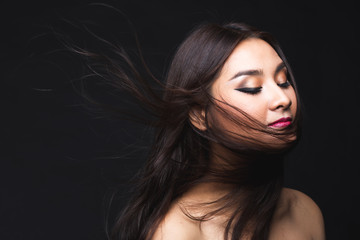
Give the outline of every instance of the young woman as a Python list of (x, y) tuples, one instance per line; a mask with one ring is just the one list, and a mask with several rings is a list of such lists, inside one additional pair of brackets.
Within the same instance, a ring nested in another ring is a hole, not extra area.
[[(136, 87), (129, 75), (116, 68), (120, 83), (138, 97), (158, 118), (154, 125), (157, 130), (151, 153), (145, 167), (140, 173), (139, 182), (130, 201), (117, 220), (112, 232), (111, 240), (185, 240), (258, 239), (325, 240), (322, 214), (317, 206), (309, 197), (298, 191), (282, 187), (283, 168), (282, 164), (283, 156), (298, 142), (300, 129), (300, 103), (294, 79), (289, 65), (277, 42), (269, 34), (240, 23), (223, 24), (205, 24), (196, 28), (179, 47), (173, 59), (167, 75), (163, 96), (159, 97), (148, 88), (146, 94)], [(135, 78), (140, 79), (139, 75), (135, 74)]]

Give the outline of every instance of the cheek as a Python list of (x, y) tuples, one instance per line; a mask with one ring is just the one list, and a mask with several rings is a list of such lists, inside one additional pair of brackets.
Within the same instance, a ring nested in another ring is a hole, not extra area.
[(219, 100), (225, 102), (230, 105), (229, 107), (225, 104), (220, 105), (233, 112), (236, 113), (238, 112), (234, 108), (230, 107), (231, 106), (238, 108), (250, 115), (254, 117), (258, 115), (262, 115), (264, 110), (266, 109), (266, 100), (261, 97), (263, 96), (255, 95), (249, 95), (245, 94), (233, 89), (236, 87), (218, 87), (214, 89), (213, 94), (214, 97)]
[[(239, 118), (240, 121), (248, 121), (248, 120), (241, 112), (245, 113), (251, 117), (263, 123), (266, 119), (267, 109), (267, 105), (265, 100), (260, 96), (252, 96), (244, 95), (232, 89), (228, 91), (223, 91), (224, 94), (217, 99), (223, 101), (218, 103), (220, 108), (224, 109), (227, 112)], [(230, 123), (223, 118), (225, 117), (220, 117), (221, 121), (228, 124)], [(241, 111), (240, 113), (237, 109)]]
[(290, 98), (292, 103), (290, 109), (291, 112), (294, 117), (297, 111), (297, 100), (296, 95), (294, 90), (293, 88), (289, 97)]
[[(233, 98), (229, 99), (228, 103), (235, 107), (236, 107), (243, 111), (247, 114), (259, 121), (264, 123), (266, 116), (268, 107), (267, 106), (267, 101), (260, 96), (260, 95), (256, 96), (252, 96), (243, 94), (237, 94), (235, 93)], [(234, 108), (233, 110), (235, 114), (239, 114)]]

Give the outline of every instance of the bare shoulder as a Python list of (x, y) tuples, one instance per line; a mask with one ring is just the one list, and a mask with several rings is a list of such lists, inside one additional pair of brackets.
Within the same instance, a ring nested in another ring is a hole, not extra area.
[[(277, 214), (278, 226), (282, 226), (283, 231), (287, 232), (288, 235), (295, 235), (298, 237), (296, 239), (303, 239), (324, 240), (325, 236), (323, 216), (321, 211), (317, 204), (307, 195), (299, 191), (292, 189), (288, 188), (284, 188), (281, 196), (279, 209), (276, 214)], [(287, 226), (285, 231), (283, 226)]]
[(285, 196), (288, 200), (290, 204), (292, 216), (295, 217), (295, 220), (300, 220), (308, 222), (310, 222), (313, 224), (319, 224), (323, 225), (323, 218), (322, 213), (320, 209), (316, 203), (308, 196), (300, 191), (288, 188), (284, 188), (283, 191)]
[(185, 216), (179, 207), (175, 203), (168, 212), (156, 230), (152, 240), (197, 240), (201, 239), (201, 235), (199, 234), (199, 230), (198, 225)]

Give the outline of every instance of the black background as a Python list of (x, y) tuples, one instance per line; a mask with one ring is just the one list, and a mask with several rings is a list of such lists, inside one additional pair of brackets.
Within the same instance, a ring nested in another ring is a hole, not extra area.
[[(174, 50), (196, 23), (207, 21), (243, 21), (274, 34), (279, 41), (293, 68), (305, 106), (304, 132), (302, 141), (286, 161), (286, 186), (300, 190), (312, 197), (323, 211), (326, 227), (327, 239), (357, 239), (360, 222), (358, 217), (360, 196), (358, 184), (360, 179), (358, 158), (359, 112), (359, 38), (358, 31), (359, 19), (356, 14), (355, 3), (343, 1), (337, 3), (306, 1), (180, 1), (176, 2), (126, 1), (100, 1), (118, 8), (121, 13), (101, 5), (89, 5), (84, 1), (13, 2), (1, 4), (1, 95), (1, 142), (0, 189), (1, 195), (0, 218), (0, 239), (8, 240), (31, 239), (105, 239), (105, 222), (109, 199), (114, 189), (120, 189), (120, 195), (109, 212), (110, 223), (116, 212), (128, 195), (129, 185), (119, 185), (130, 178), (142, 164), (150, 138), (146, 127), (127, 121), (101, 117), (81, 106), (84, 101), (69, 82), (83, 74), (78, 58), (58, 50), (62, 47), (52, 34), (58, 30), (82, 46), (97, 46), (89, 36), (70, 24), (84, 23), (105, 39), (120, 43), (131, 52), (136, 48), (127, 19), (131, 21), (139, 37), (140, 44), (146, 61), (155, 75), (161, 80)], [(98, 99), (116, 104), (127, 105), (115, 97), (109, 97), (107, 88), (96, 85), (90, 82), (87, 89)]]

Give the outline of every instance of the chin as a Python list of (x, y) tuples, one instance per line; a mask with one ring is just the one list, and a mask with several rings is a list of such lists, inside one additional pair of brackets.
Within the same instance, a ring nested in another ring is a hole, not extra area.
[(270, 149), (282, 151), (287, 151), (294, 147), (298, 141), (296, 134), (291, 134), (293, 135), (287, 135), (279, 137), (273, 136), (267, 136), (265, 141), (265, 139), (264, 138), (265, 145), (267, 145)]

